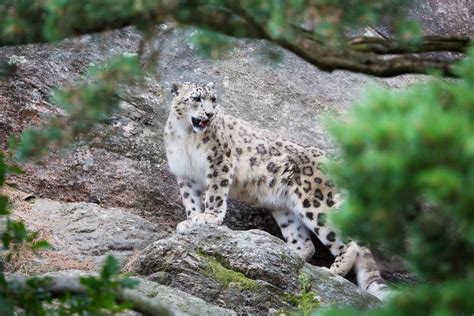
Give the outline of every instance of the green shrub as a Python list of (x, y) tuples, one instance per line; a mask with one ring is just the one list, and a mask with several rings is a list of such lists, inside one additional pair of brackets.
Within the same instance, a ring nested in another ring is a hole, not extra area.
[(332, 121), (329, 126), (341, 149), (341, 162), (332, 166), (339, 185), (348, 190), (347, 199), (342, 211), (333, 215), (333, 219), (345, 234), (373, 244), (382, 244), (392, 253), (404, 257), (422, 282), (419, 286), (405, 290), (385, 307), (368, 314), (411, 315), (472, 315), (474, 308), (474, 187), (474, 50), (470, 50), (468, 58), (456, 66), (456, 70), (462, 79), (454, 81), (435, 79), (428, 83), (412, 87), (403, 92), (393, 92), (380, 89), (372, 89), (360, 103), (353, 108), (343, 122)]

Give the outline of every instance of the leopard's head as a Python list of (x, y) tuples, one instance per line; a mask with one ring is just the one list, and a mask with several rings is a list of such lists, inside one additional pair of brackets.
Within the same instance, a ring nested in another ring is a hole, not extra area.
[(187, 83), (174, 83), (171, 87), (171, 91), (174, 96), (171, 111), (174, 111), (177, 117), (186, 121), (191, 125), (194, 132), (199, 133), (204, 133), (216, 115), (217, 100), (213, 89), (214, 83), (205, 84)]

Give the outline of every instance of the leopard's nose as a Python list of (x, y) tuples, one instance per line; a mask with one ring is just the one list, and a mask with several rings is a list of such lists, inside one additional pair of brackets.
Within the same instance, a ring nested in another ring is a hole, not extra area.
[(214, 113), (210, 113), (206, 112), (206, 114), (209, 120), (210, 119), (214, 116)]

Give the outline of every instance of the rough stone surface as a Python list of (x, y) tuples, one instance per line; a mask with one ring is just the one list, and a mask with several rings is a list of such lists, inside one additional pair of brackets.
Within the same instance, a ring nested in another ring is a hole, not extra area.
[[(132, 252), (144, 248), (152, 242), (164, 237), (168, 234), (158, 225), (152, 223), (136, 215), (130, 214), (116, 208), (104, 208), (91, 203), (64, 203), (46, 199), (32, 199), (26, 202), (22, 200), (20, 193), (11, 189), (7, 192), (13, 204), (14, 215), (22, 220), (30, 230), (38, 232), (40, 238), (44, 238), (49, 242), (51, 249), (45, 252), (39, 257), (23, 263), (20, 271), (29, 272), (48, 271), (71, 267), (71, 263), (75, 263), (72, 267), (77, 269), (97, 271), (101, 266), (103, 261), (107, 255), (114, 255), (122, 264)], [(23, 261), (20, 255), (19, 261)], [(58, 262), (61, 258), (64, 262)]]
[[(148, 77), (143, 86), (125, 88), (126, 102), (122, 103), (120, 111), (111, 117), (108, 123), (98, 127), (87, 140), (81, 141), (62, 152), (50, 154), (39, 164), (23, 165), (26, 173), (8, 181), (27, 192), (33, 192), (38, 196), (69, 202), (93, 202), (105, 207), (120, 207), (145, 218), (171, 232), (184, 217), (175, 181), (168, 171), (164, 153), (162, 130), (167, 117), (170, 99), (169, 86), (173, 81), (216, 81), (220, 101), (226, 111), (250, 121), (259, 126), (306, 144), (313, 144), (328, 150), (333, 149), (333, 145), (324, 131), (321, 122), (323, 113), (342, 114), (369, 83), (398, 88), (416, 81), (418, 77), (408, 76), (384, 80), (342, 71), (328, 73), (317, 69), (295, 56), (280, 49), (284, 57), (280, 64), (270, 64), (262, 55), (269, 48), (278, 49), (264, 41), (239, 40), (230, 55), (222, 60), (210, 60), (199, 57), (183, 39), (194, 30), (177, 29), (157, 39), (162, 48), (156, 76)], [(59, 112), (47, 100), (52, 85), (63, 85), (80, 77), (91, 63), (98, 64), (114, 54), (135, 51), (139, 40), (138, 34), (130, 29), (67, 40), (55, 45), (31, 45), (0, 49), (0, 56), (23, 55), (28, 62), (21, 65), (16, 75), (0, 83), (0, 104), (6, 108), (0, 115), (0, 126), (16, 136), (26, 127), (39, 124), (46, 116)], [(260, 228), (279, 236), (277, 225), (267, 212), (233, 201), (230, 205), (225, 224), (234, 229)], [(320, 265), (329, 265), (331, 257), (326, 248), (320, 246), (313, 263)], [(6, 149), (6, 133), (0, 136), (0, 144)]]
[(31, 210), (35, 225), (46, 226), (54, 234), (53, 241), (53, 249), (65, 253), (71, 256), (80, 256), (93, 257), (99, 266), (104, 257), (110, 254), (121, 260), (135, 250), (143, 248), (149, 243), (164, 236), (159, 227), (138, 216), (126, 213), (118, 209), (111, 208), (105, 209), (90, 203), (62, 203), (45, 199), (38, 199)]
[[(139, 281), (138, 286), (134, 289), (149, 298), (167, 306), (173, 311), (176, 316), (211, 316), (216, 315), (223, 316), (238, 315), (234, 311), (222, 308), (208, 303), (201, 299), (182, 291), (165, 286), (159, 284), (142, 278), (133, 278)], [(79, 270), (65, 270), (60, 272), (47, 273), (41, 276), (50, 277), (66, 276), (71, 277), (80, 277), (92, 275)], [(140, 314), (132, 312), (128, 312), (124, 315), (140, 315)]]
[[(334, 113), (340, 116), (356, 100), (367, 85), (375, 84), (398, 89), (419, 81), (422, 76), (405, 76), (389, 79), (382, 79), (340, 71), (329, 73), (316, 69), (299, 58), (264, 41), (238, 40), (235, 48), (226, 58), (217, 61), (200, 58), (184, 38), (194, 30), (177, 29), (166, 34), (159, 34), (155, 44), (160, 44), (162, 48), (156, 74), (150, 75), (141, 87), (125, 88), (126, 101), (121, 105), (121, 110), (94, 131), (87, 140), (80, 141), (63, 152), (54, 152), (38, 164), (29, 164), (22, 166), (27, 173), (7, 181), (22, 190), (40, 197), (69, 202), (92, 202), (104, 207), (118, 207), (147, 219), (162, 228), (171, 231), (185, 217), (179, 202), (175, 181), (167, 170), (162, 139), (162, 128), (167, 116), (170, 97), (167, 91), (172, 81), (216, 81), (219, 101), (228, 112), (302, 143), (315, 145), (333, 151), (333, 145), (325, 133), (322, 124), (322, 113)], [(19, 135), (25, 128), (41, 124), (49, 116), (61, 112), (48, 101), (53, 86), (62, 86), (80, 78), (91, 64), (99, 64), (115, 54), (136, 51), (141, 36), (132, 29), (128, 28), (112, 32), (84, 36), (54, 44), (29, 45), (0, 48), (0, 59), (7, 59), (14, 55), (23, 56), (27, 61), (20, 65), (15, 75), (0, 81), (0, 149), (7, 150), (8, 135)], [(472, 21), (472, 7), (468, 1), (417, 0), (409, 14), (422, 22), (426, 34), (473, 36)], [(262, 228), (274, 234), (279, 233), (270, 214), (232, 201), (225, 224), (234, 229)], [(261, 54), (270, 49), (282, 51), (283, 61), (278, 64), (269, 64)], [(391, 273), (394, 265), (386, 264), (385, 276), (398, 278), (397, 273)], [(317, 259), (316, 264), (327, 263), (327, 258)], [(317, 254), (325, 253), (325, 248), (319, 248)]]
[[(241, 314), (267, 314), (280, 309), (290, 308), (287, 297), (288, 294), (296, 294), (301, 290), (298, 286), (298, 277), (302, 272), (309, 276), (312, 288), (316, 291), (322, 307), (332, 305), (349, 305), (361, 307), (372, 307), (378, 304), (377, 299), (361, 291), (353, 284), (343, 278), (335, 276), (320, 268), (315, 267), (305, 262), (285, 246), (281, 240), (261, 230), (233, 231), (223, 226), (194, 230), (185, 235), (175, 234), (167, 238), (156, 241), (134, 255), (125, 267), (126, 271), (183, 291), (225, 308), (231, 309)], [(209, 269), (209, 257), (214, 258), (224, 266), (229, 269), (243, 273), (248, 278), (256, 281), (256, 289), (242, 289), (231, 284), (227, 288)]]
[(179, 290), (169, 287), (161, 285), (159, 283), (140, 278), (138, 278), (140, 284), (137, 290), (150, 298), (155, 299), (177, 311), (176, 314), (181, 315), (209, 316), (220, 315), (224, 316), (231, 315), (238, 315), (235, 311), (216, 306), (208, 303), (202, 299)]
[(468, 37), (474, 40), (474, 31), (473, 22), (474, 6), (471, 0), (452, 0), (448, 1), (442, 0), (415, 0), (413, 7), (409, 12), (409, 15), (421, 23), (423, 30), (426, 35), (437, 35), (441, 36)]

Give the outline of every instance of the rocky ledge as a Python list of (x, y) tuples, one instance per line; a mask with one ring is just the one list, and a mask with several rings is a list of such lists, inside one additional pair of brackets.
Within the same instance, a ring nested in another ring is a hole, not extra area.
[[(269, 314), (282, 310), (296, 308), (303, 287), (309, 287), (314, 294), (314, 304), (320, 307), (326, 307), (330, 305), (349, 305), (365, 308), (375, 306), (379, 300), (361, 291), (355, 285), (341, 277), (333, 275), (326, 271), (305, 262), (285, 246), (283, 241), (261, 230), (233, 231), (224, 226), (210, 226), (191, 230), (187, 235), (174, 234), (167, 238), (156, 241), (136, 253), (125, 266), (126, 271), (156, 282), (176, 288), (212, 303), (235, 311), (241, 314)], [(304, 286), (301, 282), (308, 282)]]
[(6, 191), (12, 200), (15, 216), (23, 220), (32, 231), (36, 231), (39, 238), (46, 238), (51, 245), (51, 249), (43, 250), (36, 256), (26, 250), (22, 250), (7, 267), (7, 272), (25, 275), (52, 276), (59, 275), (76, 276), (98, 271), (106, 255), (111, 254), (117, 257), (124, 267), (122, 271), (136, 278), (141, 282), (137, 290), (149, 298), (155, 299), (167, 305), (181, 315), (216, 315), (255, 314), (264, 315), (297, 309), (302, 295), (310, 295), (313, 308), (321, 308), (333, 305), (349, 305), (367, 308), (376, 306), (379, 302), (376, 298), (359, 290), (355, 285), (343, 278), (332, 275), (325, 270), (305, 262), (285, 246), (282, 240), (262, 230), (235, 231), (223, 226), (212, 226), (195, 229), (184, 235), (166, 232), (147, 220), (125, 212), (118, 208), (103, 208), (92, 203), (66, 203), (32, 197), (10, 187)]

